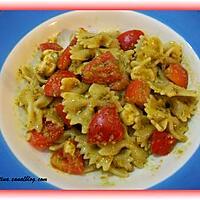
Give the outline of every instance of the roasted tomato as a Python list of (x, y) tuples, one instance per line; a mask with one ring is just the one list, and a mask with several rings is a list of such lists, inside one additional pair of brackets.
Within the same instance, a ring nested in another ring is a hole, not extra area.
[(173, 148), (177, 142), (177, 140), (169, 133), (165, 131), (164, 132), (154, 131), (152, 134), (150, 141), (151, 149), (152, 154), (160, 156), (162, 156), (166, 155), (171, 152)]
[(75, 77), (75, 75), (71, 72), (63, 70), (59, 70), (50, 77), (44, 87), (44, 93), (46, 96), (59, 97), (61, 92), (60, 90), (61, 82), (62, 79), (68, 77)]
[(54, 144), (63, 134), (64, 132), (64, 128), (57, 125), (49, 121), (44, 121), (43, 124), (43, 128), (41, 132), (38, 132), (35, 130), (30, 131), (30, 136), (29, 143), (34, 147), (39, 150), (45, 150), (50, 146)]
[(170, 64), (168, 68), (164, 71), (166, 77), (175, 84), (181, 87), (187, 88), (188, 82), (188, 74), (186, 70), (186, 69), (183, 68), (181, 64)]
[(124, 128), (122, 123), (120, 119), (115, 106), (113, 106), (109, 105), (111, 106), (106, 106), (100, 109), (93, 117), (89, 125), (88, 138), (88, 142), (92, 144), (103, 144), (114, 143), (123, 139), (124, 133)]
[(138, 106), (142, 108), (147, 101), (148, 98), (150, 94), (150, 88), (146, 82), (142, 80), (133, 80), (128, 86), (125, 93), (125, 98), (127, 102), (136, 104)]
[(122, 77), (119, 67), (115, 58), (110, 52), (106, 52), (95, 58), (86, 65), (83, 71), (83, 81), (90, 84), (93, 83), (106, 84), (110, 84), (120, 80)]
[(117, 39), (118, 39), (119, 42), (121, 47), (124, 51), (132, 49), (137, 42), (140, 36), (145, 34), (142, 31), (138, 30), (130, 30), (128, 31), (127, 31), (119, 35)]

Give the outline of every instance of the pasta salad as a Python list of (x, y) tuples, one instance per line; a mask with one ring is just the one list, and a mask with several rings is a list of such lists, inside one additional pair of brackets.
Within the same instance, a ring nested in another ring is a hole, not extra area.
[(68, 46), (64, 48), (58, 39), (59, 34), (38, 46), (34, 61), (30, 64), (20, 67), (18, 73), (21, 79), (20, 90), (16, 100), (17, 105), (25, 110), (26, 116), (25, 124), (27, 141), (35, 148), (40, 151), (51, 151), (50, 163), (55, 168), (66, 173), (80, 175), (93, 171), (100, 170), (122, 177), (126, 177), (136, 168), (143, 168), (150, 155), (161, 156), (168, 155), (177, 143), (187, 141), (185, 133), (188, 129), (188, 123), (195, 111), (197, 104), (197, 91), (187, 89), (189, 79), (189, 75), (182, 62), (183, 55), (181, 46), (175, 42), (163, 43), (158, 37), (150, 36), (139, 30), (129, 30), (122, 33), (118, 31), (93, 33), (81, 28), (74, 33)]

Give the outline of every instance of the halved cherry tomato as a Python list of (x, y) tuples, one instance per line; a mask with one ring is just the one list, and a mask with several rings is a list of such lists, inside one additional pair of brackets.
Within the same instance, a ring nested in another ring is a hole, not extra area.
[(51, 161), (51, 165), (55, 168), (59, 170), (70, 174), (74, 174), (79, 175), (83, 174), (84, 170), (84, 162), (83, 157), (78, 149), (76, 149), (75, 154), (72, 156), (73, 155), (69, 154), (70, 153), (64, 154), (63, 149), (60, 149), (52, 154)]
[(50, 77), (44, 87), (44, 93), (46, 96), (59, 97), (61, 92), (60, 90), (61, 82), (62, 79), (68, 77), (75, 77), (75, 75), (71, 72), (63, 70), (59, 70)]
[(45, 150), (50, 146), (54, 144), (63, 134), (64, 132), (64, 128), (57, 125), (49, 121), (44, 121), (43, 124), (43, 128), (41, 132), (38, 132), (35, 130), (30, 131), (30, 136), (29, 143), (34, 147), (39, 150)]
[(109, 85), (112, 90), (121, 91), (119, 90), (124, 90), (129, 84), (129, 78), (127, 74), (126, 74), (122, 75), (122, 76), (121, 80), (115, 82), (110, 85)]
[(181, 87), (187, 88), (188, 82), (188, 74), (186, 70), (186, 69), (183, 68), (181, 64), (170, 64), (168, 68), (164, 71), (166, 77), (171, 81), (177, 85)]
[(60, 117), (67, 126), (68, 127), (70, 127), (70, 120), (66, 118), (67, 115), (68, 114), (63, 111), (64, 107), (62, 104), (63, 103), (60, 103), (55, 106), (56, 111)]
[(77, 41), (77, 38), (75, 37), (74, 36), (69, 45), (69, 46), (73, 46), (76, 45)]
[(66, 48), (59, 58), (57, 63), (57, 67), (62, 70), (66, 69), (70, 66), (71, 62), (71, 57), (70, 59), (71, 54), (70, 51), (70, 47), (75, 45), (77, 43), (77, 39), (78, 38), (74, 37), (67, 48)]
[(151, 150), (152, 154), (159, 155), (157, 156), (162, 156), (166, 155), (171, 152), (173, 148), (177, 142), (177, 141), (170, 133), (163, 131), (165, 132), (154, 131), (152, 134), (150, 142), (151, 148)]
[(57, 65), (58, 68), (63, 70), (68, 68), (71, 63), (71, 57), (70, 59), (71, 54), (70, 51), (70, 47), (68, 46), (61, 55), (58, 60)]
[(138, 106), (142, 108), (147, 101), (148, 98), (150, 94), (150, 88), (146, 82), (142, 80), (133, 80), (128, 86), (125, 93), (125, 98), (127, 102), (136, 104)]
[(53, 43), (48, 42), (40, 44), (39, 50), (40, 49), (41, 51), (50, 50), (61, 51), (63, 48), (59, 45), (57, 43)]
[(89, 125), (88, 138), (88, 142), (92, 144), (103, 144), (114, 143), (123, 139), (124, 133), (124, 128), (122, 123), (120, 119), (115, 106), (113, 106), (109, 105), (111, 106), (106, 106), (102, 108), (96, 113), (94, 115)]
[(83, 71), (83, 81), (90, 84), (93, 83), (105, 84), (109, 84), (120, 80), (122, 77), (119, 67), (115, 58), (110, 52), (106, 52), (95, 58), (86, 65)]
[(124, 32), (117, 37), (119, 38), (117, 38), (119, 42), (121, 47), (124, 51), (132, 49), (137, 42), (140, 36), (145, 34), (142, 31), (138, 30), (130, 30), (125, 32)]

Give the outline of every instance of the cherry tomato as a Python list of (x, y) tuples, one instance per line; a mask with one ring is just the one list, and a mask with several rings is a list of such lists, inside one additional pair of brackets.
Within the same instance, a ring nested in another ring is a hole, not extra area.
[(128, 86), (125, 93), (125, 98), (127, 102), (136, 104), (138, 106), (142, 108), (147, 101), (148, 98), (150, 94), (150, 88), (146, 82), (142, 80), (133, 80)]
[(116, 109), (115, 106), (106, 106), (102, 108), (96, 113), (95, 113), (89, 125), (88, 138), (88, 142), (92, 144), (103, 144), (114, 143), (123, 139), (124, 133), (124, 128), (122, 123), (120, 119)]
[(118, 39), (119, 42), (121, 47), (124, 51), (132, 49), (137, 42), (140, 36), (145, 34), (142, 31), (138, 30), (130, 30), (128, 31), (127, 31), (119, 35), (117, 39)]
[(156, 155), (161, 156), (168, 155), (166, 154), (170, 153), (177, 142), (177, 141), (170, 133), (163, 131), (165, 132), (154, 131), (152, 134), (150, 142), (151, 148), (151, 152)]
[(75, 37), (74, 36), (69, 45), (69, 46), (73, 46), (76, 45), (77, 41), (77, 38)]
[(186, 69), (183, 68), (181, 64), (170, 64), (168, 68), (164, 71), (166, 77), (171, 81), (177, 85), (181, 87), (187, 88), (188, 82), (188, 74), (186, 70)]
[(122, 77), (122, 75), (117, 64), (115, 57), (109, 52), (106, 52), (95, 58), (86, 65), (83, 71), (83, 81), (90, 84), (93, 83), (105, 84), (109, 84), (120, 80)]
[(124, 74), (121, 79), (121, 80), (115, 82), (110, 85), (110, 88), (113, 90), (119, 91), (122, 90), (126, 89), (126, 88), (129, 84), (129, 78), (127, 74)]
[(53, 43), (48, 42), (40, 44), (39, 50), (40, 49), (41, 51), (50, 50), (61, 51), (63, 48), (59, 45), (57, 43)]
[(61, 103), (57, 104), (55, 107), (56, 111), (60, 117), (67, 126), (68, 127), (70, 127), (70, 120), (66, 118), (67, 115), (68, 114), (63, 111), (64, 107)]
[(60, 149), (52, 154), (51, 161), (51, 165), (55, 168), (59, 170), (70, 174), (74, 174), (79, 175), (83, 174), (84, 170), (84, 162), (83, 158), (78, 149), (76, 149), (75, 154), (72, 156), (73, 155), (69, 154), (70, 153), (64, 154), (63, 149)]
[(61, 70), (59, 70), (50, 77), (44, 87), (44, 93), (46, 96), (59, 97), (61, 92), (60, 90), (61, 82), (62, 79), (68, 77), (75, 77), (75, 76), (72, 72)]
[(74, 37), (67, 48), (66, 48), (59, 58), (57, 63), (57, 67), (62, 70), (67, 69), (68, 69), (69, 65), (70, 67), (71, 61), (71, 57), (70, 59), (71, 54), (70, 51), (70, 47), (75, 45), (77, 43), (77, 39), (78, 38)]
[(57, 125), (49, 121), (44, 121), (43, 124), (43, 128), (41, 132), (38, 132), (35, 130), (30, 131), (31, 136), (30, 137), (29, 143), (34, 147), (39, 150), (45, 150), (50, 146), (54, 144), (63, 134), (64, 132), (64, 128)]

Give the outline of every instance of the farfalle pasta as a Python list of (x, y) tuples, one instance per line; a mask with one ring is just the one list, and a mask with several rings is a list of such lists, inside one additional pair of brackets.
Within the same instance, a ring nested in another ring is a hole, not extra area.
[(62, 42), (57, 43), (57, 36), (39, 45), (32, 61), (26, 65), (19, 68), (20, 85), (16, 103), (19, 107), (23, 108), (26, 114), (25, 127), (27, 131), (27, 141), (35, 148), (40, 151), (49, 150), (52, 154), (50, 161), (53, 167), (66, 173), (80, 175), (99, 170), (121, 177), (126, 177), (137, 168), (143, 168), (148, 161), (148, 157), (152, 154), (158, 156), (164, 156), (170, 153), (178, 142), (184, 142), (189, 138), (186, 133), (188, 129), (188, 124), (195, 112), (198, 103), (197, 92), (187, 88), (189, 75), (182, 62), (184, 54), (180, 45), (172, 40), (164, 44), (161, 39), (155, 36), (150, 36), (139, 30), (130, 30), (122, 33), (118, 31), (93, 33), (81, 28), (74, 32), (68, 46), (62, 47)]

